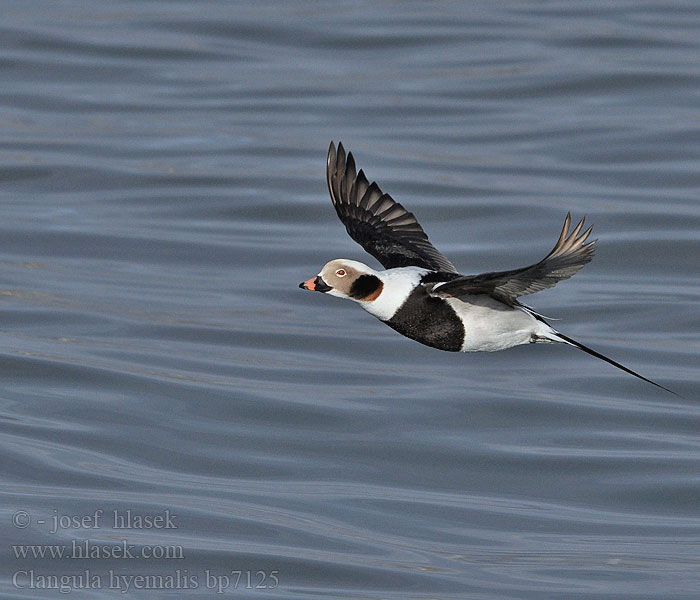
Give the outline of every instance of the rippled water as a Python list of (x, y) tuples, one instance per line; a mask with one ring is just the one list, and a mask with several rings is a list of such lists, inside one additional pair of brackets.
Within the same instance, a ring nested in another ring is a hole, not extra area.
[[(70, 591), (76, 598), (212, 598), (219, 592), (257, 598), (696, 599), (700, 585), (700, 367), (698, 363), (700, 231), (700, 9), (696, 2), (321, 3), (291, 2), (11, 2), (3, 2), (0, 104), (1, 266), (0, 442), (2, 453), (0, 594), (5, 598), (53, 598)], [(342, 140), (371, 178), (416, 214), (437, 246), (465, 273), (517, 267), (539, 260), (552, 247), (567, 210), (594, 223), (600, 246), (595, 260), (573, 279), (527, 300), (565, 332), (678, 392), (674, 397), (571, 348), (542, 345), (474, 355), (442, 353), (404, 339), (351, 304), (296, 288), (332, 257), (374, 261), (346, 236), (331, 207), (323, 174), (329, 140)], [(100, 555), (76, 559), (86, 541)]]

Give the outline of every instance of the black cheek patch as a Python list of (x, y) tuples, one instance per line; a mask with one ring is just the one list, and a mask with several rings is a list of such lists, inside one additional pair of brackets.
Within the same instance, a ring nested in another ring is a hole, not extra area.
[(350, 291), (350, 297), (357, 299), (362, 299), (376, 292), (381, 287), (382, 283), (380, 279), (373, 275), (365, 274), (358, 277), (352, 285)]

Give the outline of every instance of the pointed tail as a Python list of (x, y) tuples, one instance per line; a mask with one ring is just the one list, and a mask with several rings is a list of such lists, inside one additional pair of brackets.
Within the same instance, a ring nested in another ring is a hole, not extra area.
[(588, 347), (573, 339), (553, 329), (552, 332), (558, 341), (562, 341), (579, 349), (616, 367), (636, 377), (670, 393), (676, 396), (680, 396), (677, 393), (645, 377), (634, 371)]

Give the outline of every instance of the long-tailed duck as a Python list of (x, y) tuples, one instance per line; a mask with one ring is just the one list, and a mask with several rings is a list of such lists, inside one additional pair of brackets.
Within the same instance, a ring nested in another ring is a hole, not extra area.
[(426, 345), (445, 351), (495, 351), (526, 343), (557, 342), (574, 346), (636, 377), (672, 393), (666, 388), (555, 330), (534, 310), (518, 301), (519, 297), (546, 289), (573, 275), (593, 258), (595, 240), (586, 242), (591, 232), (591, 226), (583, 232), (584, 218), (570, 231), (571, 216), (567, 214), (560, 236), (551, 252), (538, 263), (519, 269), (465, 276), (459, 273), (450, 261), (432, 245), (416, 218), (389, 195), (383, 193), (375, 182), (370, 184), (362, 170), (357, 173), (353, 155), (331, 141), (327, 159), (327, 182), (332, 202), (349, 235), (384, 266), (385, 270), (376, 270), (360, 262), (347, 259), (336, 259), (327, 263), (317, 275), (300, 284), (301, 288), (355, 301), (365, 310), (405, 336)]

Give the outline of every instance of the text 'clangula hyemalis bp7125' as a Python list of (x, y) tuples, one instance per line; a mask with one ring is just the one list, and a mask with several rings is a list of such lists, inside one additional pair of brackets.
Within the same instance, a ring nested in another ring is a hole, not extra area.
[(349, 235), (384, 266), (385, 270), (377, 270), (357, 261), (338, 258), (327, 263), (318, 275), (300, 284), (302, 288), (356, 301), (364, 309), (403, 335), (428, 346), (447, 351), (495, 351), (526, 343), (557, 342), (574, 346), (630, 374), (667, 391), (673, 392), (611, 359), (556, 331), (535, 311), (519, 302), (518, 297), (546, 289), (573, 275), (593, 258), (595, 241), (586, 242), (592, 228), (583, 231), (583, 219), (570, 231), (571, 216), (567, 214), (562, 231), (552, 251), (541, 262), (519, 269), (465, 276), (460, 274), (449, 260), (433, 246), (413, 214), (382, 191), (376, 183), (369, 183), (362, 170), (357, 172), (352, 154), (331, 142), (327, 160), (327, 182), (333, 204)]

